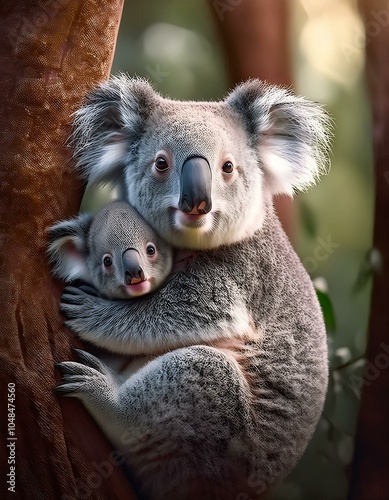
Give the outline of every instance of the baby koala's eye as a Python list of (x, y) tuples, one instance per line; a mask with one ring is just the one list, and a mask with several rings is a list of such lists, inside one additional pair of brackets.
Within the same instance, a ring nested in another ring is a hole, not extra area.
[(223, 165), (222, 169), (224, 173), (229, 174), (231, 174), (233, 172), (234, 168), (234, 166), (232, 162), (230, 161), (226, 161)]
[(149, 243), (146, 248), (147, 255), (150, 256), (154, 256), (156, 252), (156, 249), (154, 245)]
[(155, 167), (158, 172), (163, 172), (169, 169), (169, 165), (167, 161), (164, 157), (160, 156), (155, 160)]
[(113, 263), (112, 257), (109, 255), (107, 254), (103, 256), (103, 265), (107, 268), (111, 267)]

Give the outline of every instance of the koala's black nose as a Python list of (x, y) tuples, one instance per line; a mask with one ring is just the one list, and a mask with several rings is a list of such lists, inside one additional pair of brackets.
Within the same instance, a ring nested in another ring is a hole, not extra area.
[(212, 177), (210, 165), (206, 159), (202, 157), (190, 157), (184, 162), (181, 173), (180, 184), (180, 192), (179, 209), (183, 212), (193, 214), (205, 214), (210, 212), (212, 208), (211, 187), (212, 189)]
[(125, 284), (136, 284), (145, 281), (145, 275), (143, 270), (140, 264), (140, 257), (138, 251), (134, 249), (130, 248), (124, 252), (122, 257), (124, 269), (125, 279)]

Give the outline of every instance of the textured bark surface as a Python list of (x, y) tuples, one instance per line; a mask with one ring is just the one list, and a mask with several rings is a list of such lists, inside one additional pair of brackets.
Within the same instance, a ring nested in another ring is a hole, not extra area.
[[(375, 197), (374, 247), (380, 252), (382, 260), (382, 269), (374, 278), (370, 316), (367, 352), (367, 366), (370, 372), (366, 374), (362, 395), (356, 439), (356, 445), (350, 493), (350, 500), (383, 500), (389, 498), (389, 370), (388, 366), (389, 348), (389, 227), (388, 219), (389, 209), (389, 13), (387, 0), (361, 0), (359, 4), (366, 26), (367, 77), (373, 113), (373, 140)], [(371, 366), (375, 367), (374, 378)]]
[[(51, 391), (57, 382), (53, 362), (71, 359), (70, 346), (77, 342), (63, 327), (58, 308), (62, 285), (51, 280), (45, 256), (46, 239), (45, 230), (53, 221), (76, 214), (84, 188), (76, 178), (66, 142), (69, 132), (70, 115), (76, 110), (86, 92), (95, 84), (109, 76), (123, 0), (44, 0), (2, 0), (0, 7), (0, 139), (1, 147), (0, 170), (0, 239), (1, 243), (0, 300), (2, 306), (0, 344), (0, 467), (1, 471), (0, 498), (27, 499), (32, 500), (88, 498), (93, 499), (134, 499), (128, 481), (111, 452), (110, 446), (79, 402), (75, 400), (58, 401)], [(7, 384), (15, 384), (15, 442), (9, 441), (7, 397)], [(9, 492), (6, 475), (12, 469), (7, 457), (14, 455), (9, 443), (15, 443), (16, 493)]]
[[(274, 84), (291, 85), (292, 79), (289, 49), (289, 0), (208, 0), (209, 5), (216, 23), (224, 48), (231, 85), (252, 78), (258, 78)], [(293, 239), (294, 212), (291, 200), (286, 197), (278, 197), (275, 204), (283, 226), (289, 236)]]

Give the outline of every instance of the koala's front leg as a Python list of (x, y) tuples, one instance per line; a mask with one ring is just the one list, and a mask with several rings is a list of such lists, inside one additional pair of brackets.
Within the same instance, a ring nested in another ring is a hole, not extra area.
[(190, 500), (194, 499), (235, 498), (241, 490), (237, 483), (247, 482), (248, 464), (252, 456), (250, 430), (252, 426), (249, 390), (236, 364), (218, 350), (204, 346), (195, 346), (177, 350), (154, 359), (120, 385), (106, 368), (90, 354), (81, 353), (82, 364), (66, 362), (59, 365), (64, 380), (57, 390), (67, 395), (80, 398), (115, 447), (122, 452), (138, 481), (140, 489), (148, 499), (164, 499)]
[[(148, 297), (142, 297), (141, 302), (135, 299), (129, 300), (108, 300), (95, 293), (91, 287), (75, 287), (69, 286), (64, 289), (60, 309), (67, 319), (64, 324), (83, 339), (91, 342), (96, 345), (115, 352), (122, 352), (130, 354), (146, 354), (158, 350), (158, 336), (149, 335), (150, 330), (155, 324), (156, 312), (152, 310), (153, 301)], [(149, 304), (149, 311), (144, 310)]]
[[(102, 429), (104, 429), (108, 437), (111, 441), (115, 441), (115, 433), (113, 432), (116, 427), (114, 420), (117, 416), (120, 420), (119, 395), (119, 390), (121, 382), (120, 377), (118, 376), (96, 357), (82, 350), (74, 349), (79, 362), (68, 361), (56, 364), (61, 373), (61, 383), (53, 390), (58, 394), (68, 397), (74, 397), (80, 399)], [(114, 425), (106, 427), (108, 420)]]
[[(215, 281), (213, 289), (202, 291), (201, 287), (191, 287), (175, 278), (166, 287), (139, 299), (125, 300), (109, 300), (91, 293), (90, 289), (71, 287), (66, 287), (62, 296), (61, 310), (67, 318), (66, 325), (83, 339), (89, 341), (98, 346), (116, 352), (128, 354), (152, 354), (190, 345), (208, 343), (221, 338), (229, 338), (244, 337), (250, 330), (250, 319), (243, 299), (231, 282), (227, 288), (224, 283)], [(189, 301), (182, 290), (190, 289), (193, 296)]]

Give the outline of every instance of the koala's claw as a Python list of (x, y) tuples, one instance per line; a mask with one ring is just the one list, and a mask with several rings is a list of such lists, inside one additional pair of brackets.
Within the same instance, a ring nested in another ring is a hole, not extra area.
[(62, 380), (60, 384), (54, 388), (54, 391), (66, 394), (72, 394), (81, 392), (82, 384), (86, 382), (86, 376), (82, 372), (81, 367), (78, 363), (70, 362), (63, 362), (55, 365), (57, 369), (61, 372), (61, 376)]
[(59, 393), (65, 396), (76, 396), (83, 392), (84, 385), (85, 387), (87, 381), (87, 377), (83, 369), (83, 365), (73, 362), (64, 362), (55, 364), (55, 366), (61, 373), (62, 382), (54, 388), (54, 392)]
[(72, 351), (76, 356), (81, 363), (86, 366), (94, 369), (105, 375), (109, 373), (108, 368), (97, 358), (91, 354), (83, 350), (74, 348), (73, 347)]
[(73, 304), (77, 305), (82, 303), (83, 295), (86, 293), (81, 289), (76, 287), (68, 286), (64, 288), (61, 299), (61, 306), (62, 308), (62, 303), (67, 304)]
[(76, 397), (79, 392), (80, 394), (80, 383), (73, 382), (73, 383), (68, 382), (64, 382), (56, 386), (53, 390), (56, 394), (59, 394), (64, 397)]
[(69, 361), (58, 363), (54, 366), (60, 371), (62, 380), (54, 389), (55, 393), (60, 393), (65, 396), (81, 397), (86, 395), (99, 394), (103, 394), (105, 386), (110, 386), (114, 381), (113, 373), (100, 361), (92, 355), (84, 351), (78, 349), (74, 349), (80, 362)]

